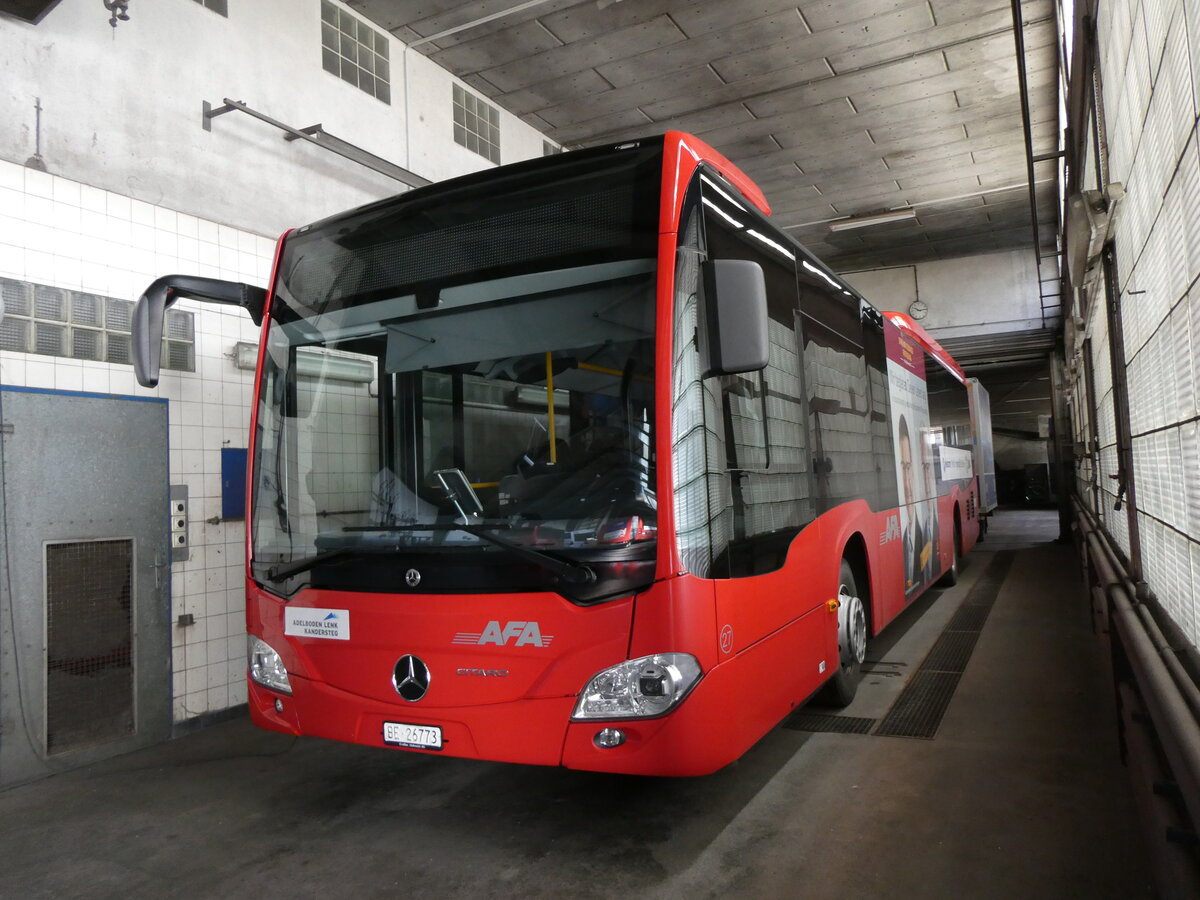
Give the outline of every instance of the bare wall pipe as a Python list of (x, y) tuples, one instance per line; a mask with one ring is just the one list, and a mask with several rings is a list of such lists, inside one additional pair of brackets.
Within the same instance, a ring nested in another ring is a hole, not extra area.
[(1104, 585), (1111, 602), (1113, 624), (1122, 642), (1159, 738), (1193, 825), (1200, 822), (1200, 726), (1171, 672), (1149, 637), (1132, 601), (1134, 594), (1119, 574), (1110, 551), (1087, 511), (1075, 498), (1076, 513), (1086, 522), (1085, 532), (1098, 578)]
[(1136, 608), (1148, 637), (1167, 667), (1193, 714), (1200, 722), (1200, 690), (1191, 679), (1146, 605), (1142, 604)]
[(1153, 649), (1123, 589), (1118, 587), (1113, 593), (1114, 619), (1140, 686), (1142, 698), (1151, 718), (1192, 823), (1200, 822), (1200, 729), (1174, 685), (1170, 675)]
[[(1200, 689), (1192, 679), (1163, 633), (1149, 608), (1143, 603), (1131, 601), (1148, 639), (1170, 674), (1183, 699), (1187, 704), (1196, 720), (1200, 724)], [(1134, 585), (1120, 573), (1118, 564), (1105, 545), (1101, 533), (1093, 529), (1088, 532), (1089, 541), (1099, 542), (1100, 549), (1096, 554), (1097, 563), (1103, 562), (1103, 566), (1097, 565), (1098, 574), (1108, 587), (1107, 593), (1111, 597), (1113, 588), (1121, 587), (1127, 599), (1137, 597)]]
[[(1129, 750), (1128, 763), (1132, 780), (1144, 789), (1134, 791), (1135, 802), (1147, 827), (1160, 839), (1147, 841), (1147, 849), (1160, 886), (1170, 885), (1178, 889), (1178, 896), (1200, 897), (1200, 881), (1190, 849), (1168, 839), (1172, 832), (1186, 830), (1188, 823), (1182, 822), (1178, 809), (1170, 800), (1154, 790), (1154, 785), (1169, 781), (1169, 773), (1164, 772), (1153, 746), (1153, 739), (1144, 722), (1144, 711), (1133, 688), (1126, 683), (1118, 686), (1124, 735)], [(1171, 897), (1172, 893), (1164, 892), (1164, 896)]]
[[(1148, 638), (1171, 675), (1182, 696), (1196, 719), (1200, 723), (1200, 689), (1187, 670), (1146, 604), (1137, 601), (1134, 606)], [(1085, 533), (1090, 539), (1094, 538), (1099, 541), (1100, 551), (1093, 553), (1098, 562), (1104, 560), (1102, 579), (1110, 586), (1120, 584), (1128, 597), (1136, 597), (1136, 588), (1133, 582), (1121, 573), (1119, 564), (1103, 539), (1102, 532), (1090, 526)]]
[[(1026, 54), (1023, 35), (1024, 26), (1020, 0), (1011, 0), (1012, 15), (1019, 88), (1019, 94), (1025, 146), (1030, 210), (1039, 293), (1040, 299), (1042, 291), (1042, 282), (1041, 251), (1036, 190), (1036, 181), (1026, 66)], [(1042, 324), (1045, 328), (1045, 308), (1042, 307)]]

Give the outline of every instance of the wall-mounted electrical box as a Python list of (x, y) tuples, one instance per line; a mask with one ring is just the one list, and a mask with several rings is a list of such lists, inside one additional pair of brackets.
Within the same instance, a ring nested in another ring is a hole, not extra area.
[(190, 559), (190, 548), (188, 536), (188, 485), (171, 485), (169, 492), (169, 511), (171, 558), (172, 562)]

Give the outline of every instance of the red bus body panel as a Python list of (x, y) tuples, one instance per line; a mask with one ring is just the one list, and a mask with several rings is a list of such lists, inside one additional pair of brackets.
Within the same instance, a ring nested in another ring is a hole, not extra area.
[[(632, 774), (692, 776), (711, 774), (743, 754), (807, 697), (787, 676), (794, 674), (798, 660), (814, 659), (828, 648), (829, 621), (833, 620), (833, 640), (836, 645), (836, 615), (818, 607), (712, 669), (674, 711), (664, 717), (647, 721), (615, 723), (571, 722), (561, 760), (565, 767)], [(609, 723), (624, 730), (628, 740), (619, 747), (603, 751), (595, 746), (593, 736)], [(825, 677), (805, 679), (816, 687)]]
[[(251, 712), (257, 722), (269, 728), (382, 746), (383, 721), (438, 725), (444, 729), (445, 755), (549, 764), (558, 764), (565, 727), (581, 687), (598, 671), (627, 656), (634, 599), (620, 599), (591, 608), (575, 606), (556, 594), (401, 595), (303, 591), (287, 603), (252, 586), (250, 630), (278, 651), (293, 683), (293, 698), (283, 698), (284, 713), (274, 712), (274, 693), (252, 684)], [(349, 609), (350, 641), (285, 636), (284, 615), (287, 608)], [(397, 660), (408, 653), (421, 657), (432, 673), (427, 694), (417, 703), (402, 701), (391, 684)], [(540, 642), (517, 645), (515, 634), (502, 644), (480, 642), (490, 621), (538, 623)]]

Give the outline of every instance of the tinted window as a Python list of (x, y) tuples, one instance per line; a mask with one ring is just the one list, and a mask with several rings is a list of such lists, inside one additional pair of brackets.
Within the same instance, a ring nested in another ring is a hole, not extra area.
[[(873, 384), (868, 370), (861, 302), (820, 266), (804, 258), (799, 267), (800, 304), (804, 345), (804, 370), (813, 447), (813, 466), (818, 513), (854, 499), (865, 498), (875, 510), (881, 508), (880, 499), (882, 443), (878, 419), (882, 414), (886, 426), (886, 396)], [(872, 337), (873, 355), (878, 351)]]
[(722, 445), (730, 523), (728, 544), (714, 548), (714, 577), (750, 576), (782, 567), (790, 541), (813, 517), (802, 364), (796, 330), (796, 247), (755, 212), (733, 199), (731, 188), (702, 177), (703, 213), (707, 256), (711, 259), (740, 259), (755, 262), (762, 268), (768, 299), (770, 353), (767, 367), (763, 371), (715, 378), (721, 419), (714, 429)]

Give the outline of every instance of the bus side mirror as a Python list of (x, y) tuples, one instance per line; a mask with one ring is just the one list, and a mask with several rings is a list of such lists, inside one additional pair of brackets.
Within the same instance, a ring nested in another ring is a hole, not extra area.
[(758, 371), (766, 367), (769, 356), (767, 301), (764, 275), (761, 266), (753, 261), (733, 259), (709, 259), (702, 264), (704, 303), (706, 315), (708, 360), (704, 377)]
[(211, 302), (240, 306), (248, 311), (256, 325), (261, 325), (265, 309), (267, 293), (264, 289), (245, 284), (197, 276), (169, 275), (155, 280), (137, 301), (132, 320), (132, 349), (135, 372), (138, 382), (144, 387), (154, 387), (158, 383), (165, 311), (177, 298), (184, 297)]

